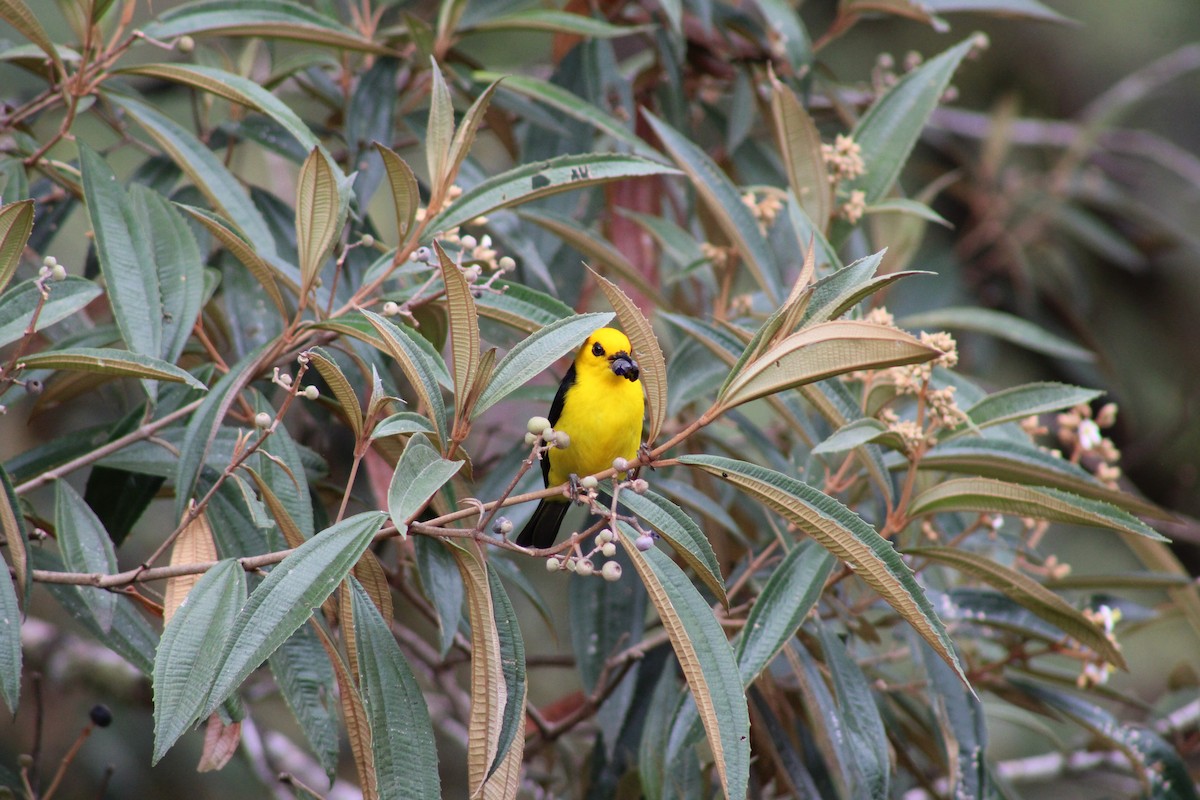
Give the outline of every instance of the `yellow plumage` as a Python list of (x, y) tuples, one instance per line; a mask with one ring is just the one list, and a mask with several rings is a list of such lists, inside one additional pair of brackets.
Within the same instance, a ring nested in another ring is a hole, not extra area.
[[(629, 340), (622, 332), (609, 328), (601, 328), (594, 332), (580, 348), (573, 364), (560, 385), (549, 416), (552, 427), (570, 436), (570, 445), (565, 449), (551, 448), (542, 459), (543, 476), (547, 487), (562, 484), (573, 476), (585, 476), (610, 468), (615, 457), (634, 459), (640, 446), (644, 411), (643, 390)], [(542, 548), (552, 545), (568, 506), (564, 498), (550, 498), (541, 502), (530, 521), (517, 538), (517, 544)]]

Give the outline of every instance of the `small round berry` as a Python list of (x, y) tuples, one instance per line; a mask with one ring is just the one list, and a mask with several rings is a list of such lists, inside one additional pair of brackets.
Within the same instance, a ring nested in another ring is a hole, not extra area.
[(422, 263), (428, 263), (432, 256), (432, 251), (427, 246), (423, 246), (416, 249), (413, 254), (412, 260)]
[(635, 493), (640, 494), (638, 495), (645, 494), (649, 487), (648, 482), (644, 479), (639, 478), (632, 481), (631, 487)]
[(571, 442), (570, 437), (565, 431), (558, 430), (553, 432), (553, 443), (556, 448), (561, 449), (567, 449), (570, 445)]
[(511, 533), (514, 527), (512, 522), (506, 517), (500, 517), (495, 524), (495, 528), (498, 533), (506, 537), (510, 532)]
[(113, 716), (111, 710), (105, 705), (101, 704), (97, 704), (90, 709), (89, 716), (93, 724), (102, 728), (108, 727), (113, 722)]
[(538, 437), (533, 433), (526, 432), (524, 439), (526, 446), (532, 446), (538, 441)]
[(293, 379), (291, 375), (286, 373), (280, 373), (278, 377), (278, 382), (284, 386), (290, 387), (292, 385)]
[(187, 54), (195, 50), (195, 40), (190, 35), (184, 35), (179, 38), (176, 44), (177, 49), (182, 53)]
[(530, 418), (527, 423), (527, 431), (535, 436), (541, 433), (550, 427), (550, 422), (546, 417), (536, 416)]
[(463, 274), (468, 282), (475, 282), (482, 276), (482, 268), (478, 265), (473, 265), (463, 270)]
[(600, 549), (602, 554), (611, 559), (617, 553), (617, 547), (615, 543), (610, 541), (603, 544)]
[(361, 245), (365, 247), (370, 248), (374, 247), (376, 243), (375, 237), (370, 234), (365, 234), (360, 238)]
[(58, 264), (57, 259), (53, 256), (45, 256), (43, 259), (43, 266), (50, 268), (52, 268)]
[(654, 538), (648, 534), (644, 534), (635, 539), (635, 545), (638, 550), (644, 553), (654, 547)]
[(622, 573), (622, 567), (617, 561), (608, 561), (603, 566), (601, 573), (604, 579), (611, 582), (619, 580)]
[(582, 559), (577, 564), (576, 573), (584, 577), (590, 577), (594, 572), (594, 564), (588, 559)]
[(475, 237), (471, 235), (466, 235), (460, 238), (460, 243), (465, 250), (472, 250), (476, 247), (478, 243)]
[(595, 538), (596, 543), (599, 547), (613, 540), (613, 533), (611, 529), (605, 528), (599, 532)]
[[(598, 479), (592, 475), (586, 475), (580, 481), (580, 486), (585, 489), (594, 489), (598, 487), (599, 483)], [(569, 443), (569, 436), (568, 441)]]
[(619, 472), (624, 472), (628, 467), (628, 460), (622, 457), (616, 457), (612, 463), (612, 467)]
[(383, 306), (383, 315), (386, 317), (391, 317), (399, 314), (400, 308), (399, 304), (393, 301), (386, 301)]
[(44, 390), (44, 385), (41, 380), (35, 379), (30, 379), (25, 382), (24, 388), (29, 395), (38, 395)]
[(504, 256), (499, 259), (498, 265), (501, 270), (507, 272), (513, 271), (516, 267), (515, 260), (509, 256)]
[(576, 572), (578, 568), (578, 564), (575, 558), (571, 557), (566, 560), (564, 565), (567, 570), (571, 572)]
[(309, 385), (304, 388), (303, 393), (304, 397), (310, 401), (315, 400), (319, 397), (319, 389), (314, 385)]
[(541, 431), (541, 437), (543, 441), (552, 444), (555, 433), (552, 427), (548, 426)]
[(546, 570), (549, 572), (556, 572), (562, 569), (562, 563), (557, 557), (551, 557), (546, 560)]
[(272, 422), (272, 415), (266, 412), (259, 412), (254, 419), (256, 425), (260, 428), (268, 428)]
[(53, 281), (63, 281), (67, 276), (67, 272), (65, 267), (60, 264), (56, 264), (51, 267), (50, 275)]

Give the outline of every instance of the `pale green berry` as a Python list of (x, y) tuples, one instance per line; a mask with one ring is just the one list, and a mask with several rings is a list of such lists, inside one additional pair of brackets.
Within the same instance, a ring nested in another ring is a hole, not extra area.
[(191, 53), (195, 48), (195, 41), (192, 36), (184, 35), (178, 39), (176, 46), (179, 52), (186, 54)]
[(272, 415), (266, 412), (259, 412), (254, 419), (256, 425), (260, 428), (268, 428), (272, 422)]
[(538, 440), (538, 438), (535, 434), (526, 432), (524, 439), (526, 446), (531, 446), (535, 444)]
[(57, 281), (63, 281), (67, 276), (67, 272), (64, 266), (57, 263), (51, 266), (50, 273), (52, 280)]
[(576, 572), (578, 568), (577, 560), (573, 558), (568, 558), (565, 562), (565, 566), (568, 571), (572, 572)]
[(569, 435), (564, 431), (559, 430), (553, 432), (553, 443), (556, 448), (563, 449), (567, 449), (570, 445), (571, 441)]
[(615, 543), (610, 541), (603, 544), (600, 549), (603, 555), (610, 558), (614, 556), (617, 551), (617, 547)]
[(622, 457), (618, 457), (613, 460), (612, 464), (613, 468), (619, 472), (623, 472), (627, 470), (628, 466), (628, 460)]
[(576, 569), (577, 574), (586, 577), (591, 576), (594, 572), (594, 564), (588, 559), (583, 559), (578, 562)]
[(558, 558), (555, 557), (551, 557), (546, 560), (546, 570), (549, 572), (557, 572), (562, 568), (562, 564)]
[(586, 475), (580, 481), (580, 486), (585, 489), (596, 489), (599, 483), (598, 479), (592, 475)]
[(304, 388), (303, 393), (305, 398), (311, 401), (316, 400), (319, 396), (319, 389), (314, 385), (309, 385)]
[(527, 423), (527, 429), (529, 433), (535, 436), (550, 428), (550, 423), (548, 419), (540, 416), (534, 416), (529, 419)]
[(632, 482), (631, 488), (632, 488), (634, 492), (640, 495), (645, 493), (649, 488), (648, 482), (644, 479), (638, 478)]
[(501, 270), (508, 272), (515, 270), (516, 265), (514, 259), (508, 256), (504, 256), (499, 259), (498, 265)]
[[(613, 533), (611, 529), (605, 528), (598, 533), (595, 539), (598, 546), (601, 546), (609, 542), (613, 539)], [(593, 477), (593, 486), (596, 480)]]
[(363, 247), (371, 248), (375, 246), (376, 241), (374, 236), (370, 234), (366, 234), (361, 237), (361, 243)]
[(477, 241), (475, 237), (471, 235), (461, 236), (460, 243), (465, 250), (473, 250), (477, 245)]
[(622, 568), (620, 564), (614, 561), (608, 561), (603, 566), (601, 572), (604, 579), (611, 582), (619, 580), (622, 573)]

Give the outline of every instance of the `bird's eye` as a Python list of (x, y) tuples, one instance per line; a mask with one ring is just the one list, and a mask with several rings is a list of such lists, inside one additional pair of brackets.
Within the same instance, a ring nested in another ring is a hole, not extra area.
[(594, 356), (601, 357), (605, 356), (605, 351), (602, 345), (598, 343), (594, 343), (591, 351)]

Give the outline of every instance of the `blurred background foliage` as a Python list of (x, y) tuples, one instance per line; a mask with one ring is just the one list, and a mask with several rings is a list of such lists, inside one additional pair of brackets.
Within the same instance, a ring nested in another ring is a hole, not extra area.
[[(523, 29), (487, 30), (487, 22), (543, 3), (475, 1), (461, 4), (460, 38), (447, 37), (434, 54), (456, 83), (477, 95), (494, 73), (550, 78), (607, 108), (655, 147), (657, 137), (630, 111), (642, 103), (686, 133), (741, 186), (781, 185), (766, 103), (752, 89), (768, 61), (804, 100), (828, 143), (897, 75), (981, 31), (989, 47), (956, 71), (946, 105), (935, 110), (899, 181), (908, 196), (927, 202), (949, 225), (926, 224), (907, 214), (869, 215), (841, 246), (843, 264), (888, 246), (882, 272), (919, 268), (936, 274), (900, 281), (872, 300), (914, 327), (950, 329), (959, 340), (960, 371), (990, 391), (1031, 381), (1056, 380), (1102, 389), (1121, 409), (1110, 435), (1121, 451), (1122, 485), (1179, 515), (1160, 527), (1193, 574), (1200, 570), (1198, 385), (1200, 346), (1192, 328), (1200, 299), (1200, 237), (1192, 223), (1200, 212), (1200, 40), (1200, 5), (1170, 0), (1114, 5), (1082, 0), (1045, 0), (1062, 21), (955, 12), (931, 21), (905, 0), (860, 3), (864, 17), (842, 31), (852, 1), (812, 0), (798, 4), (798, 17), (818, 54), (806, 74), (789, 71), (758, 10), (789, 2), (568, 2), (566, 11), (648, 28), (640, 36), (597, 39)], [(0, 725), (6, 771), (37, 743), (44, 764), (55, 764), (99, 700), (115, 708), (117, 721), (83, 747), (58, 797), (91, 797), (111, 764), (110, 797), (262, 797), (252, 766), (266, 748), (284, 771), (312, 767), (291, 714), (279, 700), (259, 702), (241, 731), (250, 759), (235, 759), (220, 772), (195, 775), (201, 737), (184, 737), (153, 771), (147, 768), (153, 744), (149, 687), (138, 673), (61, 617), (25, 625), (27, 690), (14, 723)], [(368, 38), (403, 42), (407, 59), (391, 74), (358, 55), (306, 44), (204, 37), (189, 54), (140, 42), (121, 57), (119, 67), (179, 59), (249, 75), (284, 99), (348, 168), (369, 155), (360, 136), (378, 139), (379, 112), (403, 120), (385, 137), (413, 165), (428, 200), (429, 175), (420, 149), (428, 107), (426, 51), (395, 32), (437, 27), (439, 3), (373, 3), (384, 13)], [(669, 179), (652, 178), (567, 194), (491, 220), (493, 235), (517, 259), (520, 282), (555, 295), (579, 311), (605, 303), (579, 263), (599, 259), (558, 216), (596, 223), (586, 234), (611, 243), (649, 286), (622, 285), (644, 305), (703, 316), (716, 293), (696, 262), (661, 268), (665, 254), (620, 208), (666, 217), (687, 203)], [(1198, 635), (1162, 590), (1112, 587), (1085, 591), (1088, 607), (1110, 601), (1128, 614), (1121, 640), (1131, 669), (1097, 691), (1102, 698), (1132, 697), (1138, 713), (1160, 717), (1196, 698)], [(228, 152), (233, 173), (276, 194), (254, 198), (285, 229), (302, 149), (236, 106), (165, 80), (130, 79), (157, 109), (204, 132), (207, 146)], [(1018, 763), (1060, 745), (1078, 761), (1017, 785), (1012, 797), (1137, 796), (1144, 787), (1107, 753), (1112, 744), (1059, 722), (1040, 723), (988, 701), (989, 761)], [(594, 149), (595, 131), (502, 86), (459, 181), (468, 186), (513, 165)], [(124, 408), (72, 402), (78, 383), (0, 419), (0, 458), (6, 461), (67, 431), (116, 422)], [(551, 600), (552, 636), (544, 633), (537, 604), (513, 592), (531, 660), (540, 661), (529, 702), (545, 707), (582, 686), (569, 657), (571, 633), (565, 611)], [(587, 736), (542, 748), (532, 775), (552, 792), (637, 797), (636, 782), (600, 762)], [(1119, 539), (1055, 525), (1036, 550), (1080, 575), (1125, 573), (1143, 566)], [(98, 270), (83, 204), (50, 204), (64, 213), (40, 218), (31, 247), (92, 278)], [(234, 299), (205, 311), (231, 363), (278, 332), (258, 305)], [(949, 312), (971, 305), (1007, 312), (1095, 353), (1091, 362), (1013, 344), (1013, 326), (981, 333), (980, 317)], [(330, 477), (314, 485), (327, 503), (347, 481), (353, 436), (318, 413), (304, 420), (304, 444), (329, 458)], [(30, 144), (51, 141), (63, 120), (57, 109), (2, 131), (9, 187)], [(119, 177), (171, 188), (179, 174), (140, 147), (123, 146), (106, 155)], [(10, 49), (0, 53), (5, 117), (46, 85)], [(131, 565), (156, 548), (155, 531), (174, 528), (169, 501), (151, 505), (120, 554)], [(355, 208), (351, 228), (395, 243), (390, 193), (375, 185), (368, 209)], [(54, 41), (76, 41), (74, 0), (29, 5)], [(465, 791), (460, 743), (439, 731), (446, 796)], [(110, 129), (81, 113), (70, 133), (100, 151), (121, 143)], [(354, 0), (317, 0), (312, 7), (361, 30)], [(132, 3), (131, 29), (165, 16), (180, 2)], [(525, 390), (519, 412), (543, 412), (555, 385), (548, 379)], [(939, 754), (897, 754), (909, 775), (936, 775)], [(417, 316), (427, 337), (444, 342), (448, 322), (436, 305)], [(1169, 739), (1196, 775), (1195, 722)], [(505, 438), (483, 436), (474, 458), (491, 466), (508, 453)], [(549, 599), (564, 594), (562, 579), (536, 570), (524, 578)], [(723, 535), (714, 542), (727, 575), (745, 543)], [(344, 749), (339, 782), (329, 797), (353, 796), (354, 767)], [(931, 780), (893, 785), (895, 794), (948, 791)], [(40, 669), (48, 688), (40, 708), (27, 679)], [(521, 336), (494, 325), (485, 338), (507, 347)], [(684, 38), (666, 34), (671, 9), (680, 11)], [(73, 161), (74, 143), (64, 140), (46, 153)], [(205, 199), (185, 185), (172, 198), (200, 206)], [(562, 780), (583, 765), (594, 772), (577, 787)], [(370, 262), (356, 249), (347, 259), (360, 276)], [(437, 625), (416, 621), (416, 635), (437, 640)], [(394, 107), (388, 90), (398, 77), (408, 88)], [(226, 256), (217, 262), (229, 283), (239, 274)], [(805, 642), (829, 663), (831, 643)], [(381, 88), (344, 98), (374, 76)], [(294, 81), (272, 80), (284, 66), (297, 71)], [(619, 80), (617, 61), (639, 80)], [(769, 311), (749, 298), (739, 310)], [(645, 303), (652, 289), (663, 293), (662, 303)], [(6, 48), (22, 41), (6, 27)], [(706, 232), (717, 227), (699, 211)], [(751, 294), (744, 277), (733, 288)]]

